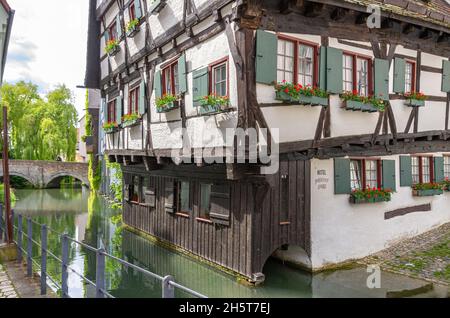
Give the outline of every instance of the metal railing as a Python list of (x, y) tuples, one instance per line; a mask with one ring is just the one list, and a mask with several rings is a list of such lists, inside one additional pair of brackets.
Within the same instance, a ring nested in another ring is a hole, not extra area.
[[(135, 265), (117, 257), (107, 253), (103, 247), (96, 248), (74, 239), (65, 234), (50, 229), (47, 225), (38, 223), (30, 217), (26, 217), (27, 227), (27, 233), (23, 232), (23, 224), (24, 218), (20, 213), (17, 217), (17, 227), (13, 222), (13, 227), (17, 232), (17, 236), (14, 242), (17, 246), (17, 260), (22, 263), (24, 252), (26, 256), (27, 277), (33, 276), (33, 264), (39, 268), (40, 276), (40, 283), (41, 295), (47, 295), (47, 281), (49, 281), (55, 286), (57, 291), (61, 291), (61, 298), (70, 298), (68, 285), (69, 271), (73, 273), (87, 283), (94, 287), (96, 291), (96, 298), (116, 298), (106, 290), (106, 259), (108, 258), (126, 267), (158, 280), (161, 282), (162, 290), (162, 298), (175, 298), (175, 290), (176, 288), (192, 296), (199, 298), (207, 298), (206, 296), (175, 282), (174, 278), (170, 274), (164, 277)], [(96, 278), (94, 282), (86, 277), (70, 266), (69, 255), (69, 248), (71, 242), (80, 246), (92, 252), (96, 253)], [(49, 231), (55, 234), (61, 239), (61, 258), (51, 252), (48, 248), (48, 235)], [(56, 279), (50, 276), (47, 270), (48, 255), (61, 264), (61, 283)], [(0, 205), (0, 241), (3, 236), (3, 230), (6, 236), (2, 205)], [(41, 251), (41, 256), (40, 263), (33, 259), (32, 253), (33, 248), (33, 244), (39, 247)], [(33, 224), (40, 228), (40, 243), (33, 239)], [(25, 251), (23, 245), (23, 237), (27, 242)], [(12, 220), (15, 220), (14, 210), (12, 216)]]

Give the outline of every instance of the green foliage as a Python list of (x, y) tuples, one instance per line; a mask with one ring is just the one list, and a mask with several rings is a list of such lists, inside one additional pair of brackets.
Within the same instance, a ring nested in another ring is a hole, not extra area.
[(438, 190), (443, 188), (443, 185), (438, 183), (420, 183), (413, 185), (412, 189), (413, 188), (415, 190)]
[(118, 181), (116, 182), (111, 182), (110, 186), (110, 190), (111, 190), (114, 196), (114, 200), (115, 202), (112, 206), (113, 209), (118, 209), (122, 208), (122, 202), (123, 198), (122, 187), (123, 187), (122, 183), (122, 179), (123, 175), (120, 164), (116, 163), (111, 163), (107, 161), (106, 165), (109, 169), (113, 169), (114, 173), (113, 178)]
[(86, 90), (85, 110), (85, 136), (82, 137), (91, 136), (92, 136), (92, 117), (89, 112), (89, 99), (88, 90)]
[[(4, 194), (4, 184), (2, 183), (0, 183), (0, 203), (3, 204), (5, 203)], [(13, 190), (14, 189), (10, 189), (10, 194), (11, 202), (15, 202), (17, 199)]]
[(169, 94), (161, 97), (156, 100), (156, 106), (158, 109), (162, 109), (166, 108), (169, 104), (174, 102), (178, 100), (179, 98), (178, 96), (170, 94)]
[(91, 189), (95, 194), (100, 189), (101, 179), (101, 168), (100, 164), (97, 163), (96, 167), (94, 167), (95, 163), (95, 158), (93, 154), (89, 154), (89, 158), (88, 177)]
[(22, 81), (15, 84), (4, 84), (1, 89), (2, 103), (9, 108), (8, 119), (11, 133), (10, 136), (10, 156), (15, 159), (34, 160), (54, 160), (60, 157), (67, 161), (75, 161), (77, 138), (77, 113), (73, 101), (73, 97), (71, 92), (65, 85), (60, 85), (50, 92), (42, 99), (39, 95), (37, 86), (29, 82), (27, 83)]
[(226, 96), (219, 96), (212, 94), (211, 95), (205, 96), (200, 100), (201, 106), (217, 105), (223, 107), (227, 107), (229, 104), (229, 98)]
[(127, 31), (128, 33), (132, 31), (137, 27), (139, 23), (139, 19), (135, 18), (137, 19), (130, 20), (127, 25)]

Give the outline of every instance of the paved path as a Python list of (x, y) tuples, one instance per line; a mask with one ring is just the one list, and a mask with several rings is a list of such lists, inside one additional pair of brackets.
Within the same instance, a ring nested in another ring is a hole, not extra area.
[(5, 270), (4, 266), (0, 263), (0, 298), (18, 298), (18, 295), (8, 275)]
[(433, 282), (445, 285), (450, 285), (450, 222), (440, 227), (412, 238), (408, 239), (380, 252), (363, 259), (362, 262), (366, 264), (379, 264), (382, 269), (410, 276), (421, 278)]

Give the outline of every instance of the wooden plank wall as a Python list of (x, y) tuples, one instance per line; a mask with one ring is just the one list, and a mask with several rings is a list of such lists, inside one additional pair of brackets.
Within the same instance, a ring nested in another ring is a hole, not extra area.
[[(253, 239), (254, 243), (253, 260), (253, 266), (252, 270), (254, 273), (263, 272), (264, 265), (268, 258), (279, 248), (287, 244), (300, 246), (310, 255), (310, 161), (296, 160), (280, 162), (280, 172), (272, 176), (267, 176), (267, 181), (272, 185), (264, 200), (261, 213), (256, 213), (253, 217)], [(281, 211), (280, 210), (281, 204), (280, 200), (281, 194), (281, 188), (280, 183), (282, 174), (288, 175), (289, 189), (288, 219), (286, 223), (282, 225), (279, 223), (287, 220), (280, 220)]]
[(188, 218), (167, 213), (164, 207), (164, 192), (165, 182), (171, 180), (171, 177), (153, 176), (156, 186), (156, 208), (125, 202), (123, 218), (125, 223), (144, 232), (171, 243), (210, 261), (226, 267), (247, 277), (251, 278), (251, 216), (253, 209), (252, 183), (231, 183), (232, 190), (231, 194), (232, 206), (230, 226), (222, 226), (198, 221), (200, 196), (198, 191), (194, 194), (192, 215)]

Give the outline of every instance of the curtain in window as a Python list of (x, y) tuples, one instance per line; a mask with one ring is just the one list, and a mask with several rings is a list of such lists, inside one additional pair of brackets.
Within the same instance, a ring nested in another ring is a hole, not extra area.
[(351, 180), (351, 189), (353, 190), (362, 188), (362, 170), (361, 161), (357, 160), (351, 160), (350, 164)]
[(299, 69), (298, 74), (299, 80), (298, 78), (299, 83), (305, 86), (309, 85), (313, 86), (313, 71), (314, 67), (313, 63), (314, 59), (314, 51), (313, 47), (300, 44), (299, 47)]
[(368, 61), (364, 59), (357, 59), (357, 77), (358, 88), (357, 88), (360, 95), (364, 96), (368, 96)]
[(288, 82), (294, 82), (294, 43), (289, 41), (280, 40), (278, 41), (277, 72), (277, 78), (278, 82), (282, 82), (284, 80)]

